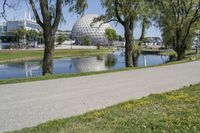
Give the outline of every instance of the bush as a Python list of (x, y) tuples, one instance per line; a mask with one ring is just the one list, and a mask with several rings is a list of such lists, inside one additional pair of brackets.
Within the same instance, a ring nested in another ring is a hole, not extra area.
[(170, 61), (176, 61), (177, 60), (177, 56), (175, 55), (170, 55), (169, 58)]
[(86, 36), (86, 38), (85, 36), (82, 42), (82, 45), (86, 46), (90, 46), (92, 44), (92, 40), (90, 36)]

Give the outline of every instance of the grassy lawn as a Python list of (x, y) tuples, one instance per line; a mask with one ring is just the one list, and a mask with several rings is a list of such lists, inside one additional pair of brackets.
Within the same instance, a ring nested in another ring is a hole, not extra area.
[[(43, 50), (9, 50), (3, 50), (5, 51), (0, 51), (0, 62), (18, 61), (27, 60), (37, 59), (41, 59), (43, 56)], [(107, 53), (110, 51), (108, 49), (94, 50), (75, 50), (71, 49), (73, 50), (55, 50), (54, 55), (55, 58), (70, 57), (88, 56), (97, 55)]]
[(138, 133), (170, 133), (174, 132), (179, 133), (200, 133), (200, 84), (199, 84), (183, 88), (179, 90), (166, 93), (162, 94), (153, 94), (147, 97), (142, 98), (138, 100), (133, 100), (100, 110), (95, 111), (86, 113), (82, 115), (69, 118), (56, 120), (45, 123), (32, 128), (28, 128), (13, 132), (14, 133), (95, 133), (108, 133), (106, 132), (113, 133), (111, 132), (120, 133), (127, 133), (131, 132)]

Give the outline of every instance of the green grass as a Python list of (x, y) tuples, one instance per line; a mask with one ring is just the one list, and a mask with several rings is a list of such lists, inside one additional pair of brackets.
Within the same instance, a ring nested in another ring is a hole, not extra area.
[[(177, 56), (176, 52), (173, 50), (166, 50), (168, 51), (163, 50), (165, 51), (153, 49), (142, 48), (142, 53), (147, 54), (158, 54), (167, 56), (171, 56), (172, 55)], [(191, 55), (196, 55), (196, 50), (187, 50), (185, 54), (186, 57), (193, 56)]]
[(100, 74), (110, 73), (114, 72), (127, 71), (138, 69), (141, 69), (155, 67), (159, 67), (163, 66), (179, 64), (184, 63), (200, 60), (200, 56), (199, 58), (187, 58), (183, 60), (179, 61), (173, 61), (163, 64), (155, 66), (141, 67), (133, 67), (120, 69), (114, 70), (109, 70), (94, 72), (86, 72), (71, 74), (64, 74), (52, 75), (40, 76), (36, 77), (22, 78), (12, 79), (4, 80), (0, 80), (0, 85), (7, 84), (22, 83), (26, 82), (30, 82), (46, 80), (50, 80), (64, 78), (70, 78), (75, 77), (86, 76)]
[[(132, 68), (126, 68), (117, 70), (113, 70), (94, 72), (87, 72), (75, 74), (68, 74), (50, 75), (36, 77), (24, 78), (11, 79), (5, 80), (0, 80), (0, 85), (5, 84), (21, 83), (25, 82), (29, 82), (45, 80), (49, 80), (63, 78), (68, 78), (75, 77), (92, 75), (99, 74), (115, 72), (133, 70), (137, 69), (141, 69), (143, 68), (134, 67)], [(82, 55), (83, 56), (88, 56), (104, 54), (110, 53), (108, 49), (102, 49), (100, 50), (56, 50), (55, 53), (55, 58), (68, 57), (78, 57)], [(17, 59), (22, 60), (22, 57), (28, 57), (29, 60), (31, 56), (34, 57), (38, 56), (38, 58), (42, 58), (38, 55), (42, 55), (44, 53), (41, 51), (0, 51), (0, 63), (2, 58), (4, 63), (6, 60), (9, 61), (8, 59), (12, 59), (10, 60), (11, 62), (15, 61), (13, 59)], [(156, 66), (152, 66), (146, 67), (144, 68), (157, 67), (177, 64), (184, 63), (199, 60), (200, 60), (200, 56), (199, 58), (193, 57), (188, 57), (183, 60), (179, 61), (171, 61), (167, 63)], [(191, 54), (193, 52), (187, 52)], [(5, 56), (6, 56), (4, 60), (3, 57)], [(11, 54), (12, 53), (14, 54)]]
[(125, 71), (137, 69), (139, 68), (125, 68), (123, 69), (113, 70), (109, 70), (94, 72), (86, 72), (78, 73), (70, 74), (66, 74), (50, 75), (40, 76), (36, 77), (22, 78), (12, 79), (4, 80), (0, 80), (0, 85), (7, 84), (19, 83), (30, 82), (36, 81), (49, 80), (64, 78), (70, 78), (75, 77), (86, 76), (100, 74), (115, 72)]
[(144, 97), (138, 100), (133, 100), (100, 110), (89, 112), (85, 114), (78, 116), (62, 119), (46, 122), (48, 123), (41, 124), (35, 127), (23, 129), (12, 133), (95, 133), (113, 133), (111, 132), (120, 133), (127, 133), (131, 132), (136, 133), (194, 133), (200, 133), (200, 84), (191, 86), (183, 88), (179, 90), (166, 93), (162, 94), (153, 94), (147, 97)]
[[(173, 55), (177, 56), (176, 52), (172, 50), (170, 51), (165, 51), (160, 53), (161, 55), (165, 55), (168, 56)], [(196, 55), (196, 50), (187, 50), (185, 54), (186, 57), (193, 56), (191, 55)]]
[[(9, 50), (3, 50), (5, 51), (0, 51), (0, 62), (11, 62), (16, 61), (29, 60), (42, 59), (43, 55), (43, 50)], [(110, 52), (109, 49), (105, 49), (103, 48), (99, 50), (67, 50), (55, 50), (54, 55), (55, 58), (72, 57), (92, 56), (97, 55), (108, 53)]]

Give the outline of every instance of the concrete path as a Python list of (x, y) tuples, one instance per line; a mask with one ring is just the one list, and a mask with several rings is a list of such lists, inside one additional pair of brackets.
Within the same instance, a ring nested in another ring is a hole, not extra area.
[(80, 77), (36, 82), (5, 85), (0, 85), (0, 132), (6, 131), (10, 131), (27, 127), (34, 126), (40, 123), (59, 118), (63, 118), (84, 113), (85, 112), (106, 107), (115, 104), (125, 101), (139, 98), (154, 93), (160, 93), (183, 87), (183, 86), (200, 82), (200, 61), (196, 61), (189, 63), (159, 67), (120, 72)]

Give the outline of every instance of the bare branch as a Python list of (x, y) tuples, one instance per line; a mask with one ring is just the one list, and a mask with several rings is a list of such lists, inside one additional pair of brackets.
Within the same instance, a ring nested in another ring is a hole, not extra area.
[(43, 23), (42, 22), (37, 11), (34, 3), (33, 0), (29, 0), (29, 2), (31, 6), (36, 19), (37, 23), (42, 27), (43, 27)]
[(115, 0), (115, 4), (114, 2), (115, 6), (115, 10), (116, 16), (120, 24), (121, 23), (123, 25), (126, 23), (124, 22), (119, 14), (119, 8), (120, 2), (119, 4), (118, 0)]
[(62, 11), (61, 10), (62, 1), (61, 0), (57, 0), (56, 5), (56, 15), (52, 28), (53, 32), (57, 32), (56, 31), (60, 22), (62, 12), (61, 14)]
[(1, 13), (0, 17), (2, 17), (6, 20), (7, 20), (6, 17), (7, 17), (6, 12), (6, 7), (10, 8), (14, 8), (15, 6), (15, 4), (8, 4), (8, 1), (6, 0), (3, 1), (2, 9), (3, 9)]

